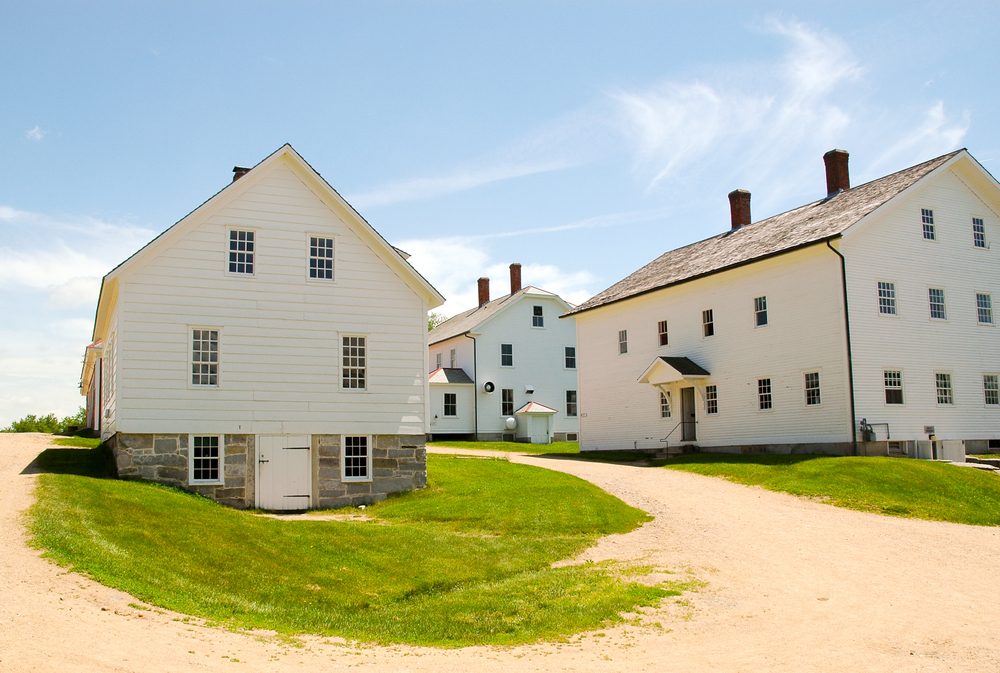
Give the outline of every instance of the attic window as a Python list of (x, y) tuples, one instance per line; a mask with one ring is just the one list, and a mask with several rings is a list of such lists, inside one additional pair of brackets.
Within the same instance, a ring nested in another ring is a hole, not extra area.
[(255, 242), (255, 232), (246, 230), (229, 230), (229, 245), (228, 272), (233, 273), (254, 275)]
[(314, 279), (329, 280), (333, 280), (334, 239), (330, 238), (311, 236), (309, 246), (309, 278)]
[(985, 226), (982, 218), (974, 217), (972, 219), (973, 227), (974, 245), (978, 248), (986, 248), (985, 233)]
[(923, 238), (927, 240), (936, 240), (935, 228), (933, 211), (930, 209), (921, 209), (921, 216), (923, 232)]
[(539, 305), (533, 306), (532, 319), (532, 327), (540, 328), (544, 326), (544, 311), (543, 306)]

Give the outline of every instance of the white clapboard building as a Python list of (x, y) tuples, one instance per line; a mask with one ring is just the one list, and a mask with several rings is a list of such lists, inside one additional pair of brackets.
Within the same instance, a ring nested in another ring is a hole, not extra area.
[(847, 152), (834, 150), (825, 154), (827, 194), (816, 202), (752, 223), (749, 191), (731, 192), (732, 228), (719, 235), (666, 253), (569, 312), (577, 322), (582, 450), (695, 446), (726, 451), (813, 451), (955, 457), (997, 445), (1000, 438), (1000, 336), (994, 304), (1000, 289), (1000, 185), (964, 148), (855, 187), (850, 187)]
[(576, 439), (579, 428), (577, 394), (577, 358), (574, 320), (558, 318), (573, 307), (557, 295), (535, 287), (521, 285), (521, 264), (510, 265), (510, 293), (496, 299), (490, 299), (489, 278), (480, 278), (478, 282), (478, 305), (447, 320), (431, 331), (429, 336), (430, 432), (434, 439), (470, 437), (482, 440), (505, 440), (543, 443)]
[(288, 144), (250, 169), (236, 168), (232, 182), (104, 277), (91, 342), (86, 351), (80, 392), (87, 396), (89, 424), (112, 446), (120, 475), (163, 482), (199, 492), (232, 506), (274, 509), (301, 509), (367, 502), (425, 484), (427, 311), (443, 303), (443, 297), (406, 261), (406, 254), (390, 245)]

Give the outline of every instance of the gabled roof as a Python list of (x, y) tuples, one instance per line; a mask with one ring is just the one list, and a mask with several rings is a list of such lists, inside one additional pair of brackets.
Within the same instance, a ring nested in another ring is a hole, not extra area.
[(472, 331), (507, 308), (526, 296), (554, 298), (564, 305), (564, 310), (571, 310), (573, 306), (555, 294), (530, 285), (515, 293), (502, 296), (485, 304), (458, 314), (443, 322), (428, 333), (428, 344), (435, 344)]
[(571, 315), (716, 273), (764, 258), (839, 237), (844, 231), (929, 174), (961, 155), (969, 156), (967, 150), (961, 149), (783, 213), (665, 253), (637, 271), (581, 304), (565, 315)]
[(474, 382), (462, 368), (438, 368), (430, 372), (428, 380), (430, 384), (474, 384)]
[(238, 179), (231, 182), (117, 266), (103, 277), (92, 338), (100, 338), (99, 329), (116, 297), (116, 280), (123, 272), (143, 258), (151, 255), (194, 221), (243, 193), (265, 170), (281, 161), (288, 161), (311, 190), (349, 225), (354, 227), (363, 240), (421, 296), (427, 301), (430, 309), (444, 304), (444, 297), (414, 268), (406, 261), (408, 254), (392, 246), (290, 145), (286, 143), (246, 172)]
[(642, 383), (649, 383), (654, 385), (679, 381), (686, 379), (708, 377), (710, 373), (687, 357), (674, 357), (658, 356), (647, 368), (637, 380)]
[(533, 401), (526, 404), (514, 412), (516, 414), (555, 414), (559, 412), (557, 410), (542, 404)]

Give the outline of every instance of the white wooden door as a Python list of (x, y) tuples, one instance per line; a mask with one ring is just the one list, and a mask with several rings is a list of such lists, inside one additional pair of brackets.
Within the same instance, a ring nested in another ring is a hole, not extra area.
[(545, 444), (549, 443), (549, 415), (531, 415), (529, 418), (529, 433), (530, 443), (537, 444)]
[(256, 499), (258, 508), (270, 510), (299, 510), (308, 509), (310, 505), (311, 483), (311, 460), (310, 437), (306, 435), (258, 435), (257, 441)]

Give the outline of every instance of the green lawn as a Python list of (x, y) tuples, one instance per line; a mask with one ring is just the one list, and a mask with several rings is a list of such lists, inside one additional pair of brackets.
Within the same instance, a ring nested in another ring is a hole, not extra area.
[(52, 439), (54, 444), (60, 446), (80, 448), (95, 448), (100, 445), (101, 441), (99, 438), (93, 438), (77, 436), (56, 436)]
[(264, 628), (287, 634), (306, 633), (340, 636), (356, 641), (451, 646), (523, 643), (555, 638), (621, 621), (621, 613), (657, 603), (662, 597), (679, 593), (677, 587), (642, 585), (621, 568), (591, 564), (552, 569), (552, 562), (574, 556), (604, 535), (629, 531), (649, 517), (586, 482), (564, 474), (490, 459), (429, 456), (430, 487), (367, 508), (375, 522), (278, 520), (222, 507), (204, 498), (154, 484), (96, 478), (108, 456), (101, 450), (53, 449), (42, 454), (37, 500), (28, 517), (34, 544), (55, 561), (150, 603), (235, 628)]
[(534, 444), (515, 442), (460, 441), (434, 441), (426, 443), (430, 448), (435, 446), (490, 451), (496, 451), (533, 454), (574, 454), (579, 453), (579, 442), (553, 442), (549, 444)]
[(823, 500), (837, 506), (889, 515), (990, 526), (1000, 525), (1000, 476), (974, 469), (921, 460), (877, 457), (836, 457), (764, 454), (744, 455), (692, 454), (671, 459), (663, 465), (667, 468), (726, 478), (736, 482)]

